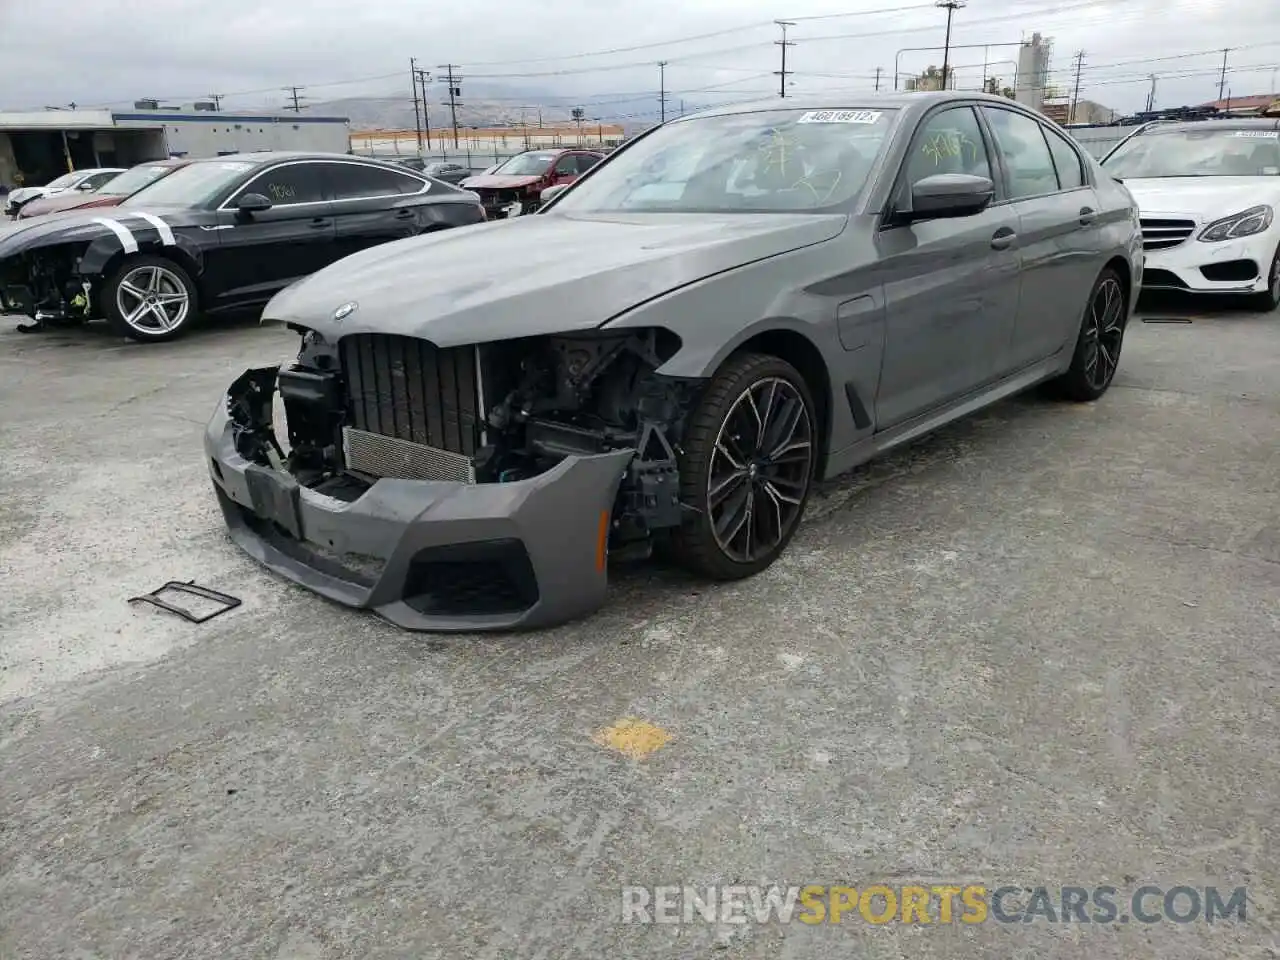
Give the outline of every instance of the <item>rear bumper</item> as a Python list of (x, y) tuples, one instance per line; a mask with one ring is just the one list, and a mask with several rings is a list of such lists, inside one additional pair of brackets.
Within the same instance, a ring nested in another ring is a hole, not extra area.
[(613, 504), (633, 451), (568, 458), (539, 477), (500, 485), (381, 479), (354, 501), (339, 500), (299, 486), (290, 474), (248, 462), (235, 449), (233, 424), (222, 403), (206, 428), (205, 445), (213, 485), (233, 542), (271, 570), (349, 608), (371, 609), (388, 621), (407, 630), (449, 632), (535, 628), (564, 622), (594, 611), (603, 601), (608, 583), (604, 552)]

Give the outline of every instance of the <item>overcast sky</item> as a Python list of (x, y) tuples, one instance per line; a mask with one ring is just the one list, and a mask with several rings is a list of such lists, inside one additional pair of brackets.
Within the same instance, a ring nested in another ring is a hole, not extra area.
[[(756, 5), (722, 0), (493, 0), (482, 3), (425, 3), (420, 0), (59, 0), (0, 0), (0, 107), (15, 109), (69, 104), (126, 106), (140, 96), (184, 101), (210, 93), (225, 94), (227, 109), (282, 105), (285, 85), (300, 84), (311, 101), (359, 95), (409, 95), (408, 57), (431, 69), (447, 60), (461, 65), (465, 78), (508, 86), (513, 101), (532, 90), (566, 97), (657, 92), (659, 60), (667, 60), (666, 81), (672, 97), (704, 102), (731, 95), (744, 98), (777, 90), (778, 18), (796, 20), (787, 57), (795, 93), (824, 90), (872, 91), (877, 66), (891, 89), (896, 50), (943, 45), (945, 13), (925, 0), (783, 0)], [(1075, 53), (1085, 50), (1080, 96), (1128, 112), (1145, 105), (1150, 73), (1158, 74), (1157, 105), (1170, 106), (1216, 99), (1223, 46), (1232, 48), (1227, 84), (1234, 96), (1273, 91), (1280, 81), (1280, 0), (970, 0), (954, 17), (952, 45), (1015, 44), (1035, 31), (1053, 39), (1052, 80), (1071, 90)], [(968, 47), (952, 51), (959, 86), (977, 88), (983, 76), (984, 50)], [(1016, 48), (995, 46), (985, 52), (989, 73), (1012, 81)], [(905, 74), (942, 60), (940, 50), (902, 52), (899, 65)], [(649, 48), (588, 56), (601, 51), (649, 44)]]

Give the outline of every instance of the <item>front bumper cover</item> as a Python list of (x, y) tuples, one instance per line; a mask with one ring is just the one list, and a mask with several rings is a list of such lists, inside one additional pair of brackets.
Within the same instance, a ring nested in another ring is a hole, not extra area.
[[(1269, 273), (1280, 242), (1280, 230), (1275, 226), (1254, 236), (1207, 244), (1194, 238), (1205, 224), (1198, 224), (1190, 238), (1175, 247), (1146, 251), (1144, 288), (1175, 290), (1189, 293), (1234, 295), (1266, 292), (1270, 282)], [(1243, 275), (1229, 279), (1214, 279), (1216, 266), (1241, 264), (1249, 261), (1254, 264), (1253, 276)]]
[(546, 627), (588, 614), (602, 605), (608, 583), (604, 553), (614, 499), (634, 451), (624, 450), (592, 456), (571, 456), (538, 477), (509, 483), (477, 484), (380, 479), (353, 501), (340, 500), (300, 486), (289, 473), (249, 462), (235, 450), (235, 426), (223, 402), (206, 428), (205, 445), (213, 484), (233, 541), (267, 568), (345, 606), (372, 610), (393, 624), (408, 630), (450, 632)]

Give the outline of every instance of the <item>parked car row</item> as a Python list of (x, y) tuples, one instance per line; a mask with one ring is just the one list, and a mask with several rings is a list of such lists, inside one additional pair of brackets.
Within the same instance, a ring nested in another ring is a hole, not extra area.
[(98, 189), (117, 176), (125, 172), (123, 168), (88, 168), (67, 173), (42, 186), (20, 187), (9, 192), (6, 197), (5, 214), (10, 217), (15, 217), (26, 205), (43, 197), (60, 196), (69, 193), (87, 193)]
[[(328, 597), (415, 630), (469, 630), (548, 625), (586, 613), (603, 601), (609, 554), (645, 555), (658, 543), (698, 574), (728, 581), (772, 565), (795, 532), (813, 484), (1002, 398), (1041, 384), (1068, 401), (1089, 402), (1106, 393), (1117, 371), (1129, 318), (1143, 285), (1251, 294), (1274, 306), (1280, 293), (1280, 228), (1275, 227), (1280, 123), (1243, 121), (1143, 128), (1099, 164), (1047, 118), (1000, 97), (938, 92), (880, 97), (865, 104), (777, 101), (707, 111), (654, 127), (605, 159), (588, 151), (532, 151), (455, 186), (400, 164), (338, 156), (261, 154), (194, 162), (165, 174), (110, 210), (35, 219), (0, 232), (0, 302), (43, 322), (104, 318), (135, 340), (175, 337), (195, 314), (251, 306), (302, 337), (295, 361), (249, 369), (233, 382), (205, 432), (210, 477), (233, 540), (269, 568)], [(287, 454), (272, 419), (277, 396), (287, 417)]]

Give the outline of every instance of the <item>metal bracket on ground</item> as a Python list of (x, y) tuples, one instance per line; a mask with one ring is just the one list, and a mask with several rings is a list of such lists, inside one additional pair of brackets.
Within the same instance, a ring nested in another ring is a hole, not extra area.
[[(197, 624), (206, 622), (241, 605), (242, 601), (236, 597), (197, 585), (193, 581), (183, 582), (170, 581), (149, 594), (129, 598), (128, 603), (144, 602), (179, 616), (188, 621)], [(193, 595), (221, 605), (210, 612), (199, 614), (167, 601), (160, 595), (168, 591)]]

